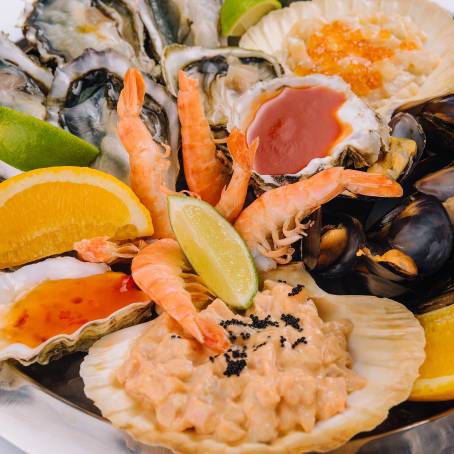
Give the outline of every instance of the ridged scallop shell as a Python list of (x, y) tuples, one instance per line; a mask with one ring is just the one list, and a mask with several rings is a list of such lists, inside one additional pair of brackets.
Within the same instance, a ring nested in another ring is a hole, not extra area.
[(439, 57), (440, 62), (436, 69), (426, 78), (417, 95), (409, 98), (388, 98), (377, 110), (388, 120), (395, 108), (418, 104), (426, 100), (452, 92), (454, 85), (454, 54), (453, 50), (454, 36), (454, 22), (450, 13), (446, 10), (430, 0), (312, 0), (294, 3), (289, 7), (274, 11), (265, 16), (258, 24), (250, 28), (242, 38), (240, 42), (241, 47), (249, 49), (260, 50), (276, 57), (285, 66), (282, 50), (285, 37), (295, 23), (304, 19), (323, 19), (330, 21), (344, 17), (350, 16), (362, 18), (382, 14), (386, 16), (397, 15), (408, 17), (414, 22), (420, 31), (425, 33), (428, 39), (423, 47)]
[[(11, 343), (6, 339), (0, 337), (0, 361), (13, 359), (25, 365), (29, 365), (33, 363), (47, 364), (52, 360), (58, 359), (65, 354), (78, 351), (86, 351), (97, 340), (101, 337), (125, 327), (137, 324), (146, 319), (150, 311), (150, 302), (137, 302), (122, 308), (105, 318), (92, 321), (85, 324), (72, 334), (61, 334), (51, 338), (34, 348), (18, 343)], [(58, 257), (24, 267), (30, 267), (51, 262), (55, 274), (61, 279), (69, 278), (67, 268), (80, 261), (72, 257)], [(97, 268), (97, 272), (91, 272), (86, 275), (98, 274), (109, 271), (109, 267), (102, 264), (92, 264), (84, 263), (85, 267)], [(28, 287), (29, 291), (36, 285), (33, 279), (22, 275), (21, 279)], [(0, 287), (0, 295), (8, 289)], [(0, 310), (0, 318), (3, 311)]]
[(367, 296), (338, 296), (327, 294), (318, 287), (308, 273), (304, 271), (301, 264), (294, 264), (268, 273), (265, 277), (274, 280), (282, 279), (291, 285), (304, 284), (309, 295), (317, 305), (320, 315), (325, 321), (349, 318), (354, 325), (349, 344), (349, 350), (353, 360), (353, 369), (368, 381), (366, 387), (348, 396), (348, 407), (346, 411), (316, 425), (312, 433), (292, 432), (270, 444), (248, 443), (232, 446), (186, 432), (161, 432), (146, 411), (132, 399), (128, 395), (115, 379), (115, 371), (124, 363), (132, 343), (149, 325), (144, 324), (123, 330), (103, 338), (91, 348), (81, 367), (81, 375), (85, 384), (85, 393), (114, 425), (123, 430), (142, 443), (165, 446), (179, 453), (230, 454), (300, 453), (312, 451), (328, 451), (341, 445), (359, 432), (371, 430), (385, 419), (390, 408), (407, 399), (424, 358), (424, 331), (412, 313), (400, 304), (391, 300)]

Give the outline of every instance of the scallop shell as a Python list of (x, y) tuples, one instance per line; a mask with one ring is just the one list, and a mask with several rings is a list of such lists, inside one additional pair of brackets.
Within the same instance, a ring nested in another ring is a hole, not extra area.
[[(33, 363), (46, 364), (61, 357), (65, 354), (78, 351), (86, 351), (97, 340), (104, 335), (128, 326), (139, 323), (145, 319), (150, 311), (150, 302), (137, 302), (129, 305), (113, 313), (106, 318), (90, 321), (71, 334), (61, 334), (51, 338), (34, 348), (18, 343), (12, 344), (5, 339), (0, 338), (0, 361), (12, 359), (16, 360), (24, 365), (29, 365)], [(61, 257), (45, 260), (42, 264), (52, 261), (51, 265), (56, 279), (65, 279), (69, 277), (67, 269), (79, 261), (72, 257)], [(92, 264), (84, 263), (84, 267), (90, 266), (93, 271), (87, 275), (109, 272), (109, 266), (101, 264)], [(31, 289), (38, 284), (28, 277), (27, 283), (24, 281), (25, 275), (18, 278)], [(0, 295), (4, 292), (9, 288), (0, 288)], [(35, 266), (40, 264), (27, 265)]]
[(284, 64), (282, 50), (285, 37), (296, 22), (305, 19), (325, 19), (329, 21), (348, 16), (363, 17), (369, 17), (379, 13), (386, 15), (397, 15), (409, 17), (420, 30), (426, 34), (427, 40), (424, 47), (434, 54), (439, 56), (440, 62), (436, 69), (426, 78), (417, 95), (409, 98), (389, 98), (379, 107), (378, 112), (388, 119), (396, 108), (418, 104), (426, 100), (452, 92), (454, 85), (454, 53), (452, 49), (454, 38), (454, 22), (449, 12), (430, 0), (314, 0), (294, 3), (289, 7), (274, 11), (267, 15), (256, 25), (250, 28), (242, 38), (239, 45), (244, 48), (263, 51), (274, 56)]
[(353, 358), (353, 369), (368, 381), (366, 387), (348, 396), (348, 407), (346, 411), (316, 425), (312, 433), (292, 432), (270, 444), (248, 443), (232, 446), (189, 433), (161, 432), (147, 412), (128, 395), (115, 379), (115, 372), (123, 363), (133, 342), (148, 327), (148, 323), (123, 330), (102, 339), (91, 348), (81, 367), (81, 375), (85, 384), (85, 393), (115, 426), (125, 431), (144, 444), (166, 446), (180, 453), (226, 454), (255, 453), (291, 453), (298, 454), (311, 451), (328, 451), (341, 445), (358, 433), (372, 429), (385, 419), (390, 408), (407, 399), (424, 358), (424, 331), (412, 313), (400, 304), (391, 300), (367, 296), (336, 296), (327, 294), (318, 287), (308, 273), (304, 271), (301, 264), (293, 264), (268, 273), (264, 277), (275, 280), (282, 279), (292, 285), (304, 284), (324, 320), (350, 319), (355, 324), (350, 339), (349, 350)]

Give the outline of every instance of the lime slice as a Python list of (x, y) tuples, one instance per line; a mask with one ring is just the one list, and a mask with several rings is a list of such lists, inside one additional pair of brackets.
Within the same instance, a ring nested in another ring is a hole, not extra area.
[(252, 300), (258, 289), (258, 279), (253, 259), (246, 245), (236, 231), (212, 206), (205, 202), (194, 198), (179, 196), (168, 196), (168, 203), (171, 226), (183, 251), (194, 269), (212, 292), (230, 306), (237, 309), (246, 309), (252, 304)]
[(241, 36), (251, 27), (257, 23), (260, 19), (271, 11), (282, 7), (281, 3), (277, 0), (225, 0), (221, 10), (221, 22), (222, 32), (224, 36)]
[(15, 168), (25, 171), (41, 168), (67, 165), (68, 166), (87, 166), (95, 159), (99, 152), (97, 148), (66, 131), (29, 115), (4, 107), (0, 107), (0, 160)]

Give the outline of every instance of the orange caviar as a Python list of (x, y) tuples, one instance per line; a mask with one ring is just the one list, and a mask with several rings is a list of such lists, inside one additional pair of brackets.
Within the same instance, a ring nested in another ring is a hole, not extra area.
[[(353, 91), (358, 95), (363, 96), (374, 90), (383, 87), (383, 78), (381, 73), (373, 64), (385, 59), (392, 58), (395, 54), (395, 50), (387, 44), (392, 35), (390, 31), (383, 28), (372, 37), (367, 37), (362, 30), (353, 28), (344, 22), (337, 20), (323, 26), (321, 30), (308, 38), (306, 44), (307, 53), (313, 63), (313, 67), (298, 65), (294, 72), (299, 75), (306, 75), (312, 73), (320, 73), (328, 75), (338, 75), (351, 85)], [(402, 41), (399, 46), (399, 50), (414, 50), (419, 47), (412, 41)]]

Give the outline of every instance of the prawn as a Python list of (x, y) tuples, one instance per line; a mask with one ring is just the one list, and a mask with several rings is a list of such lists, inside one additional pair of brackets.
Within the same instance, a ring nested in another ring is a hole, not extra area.
[(154, 242), (140, 251), (132, 261), (132, 275), (135, 282), (154, 302), (160, 306), (174, 319), (180, 324), (187, 333), (216, 353), (223, 353), (230, 345), (225, 330), (213, 321), (203, 317), (198, 313), (194, 304), (194, 299), (198, 300), (209, 297), (208, 292), (198, 277), (189, 273), (190, 267), (177, 242), (172, 239), (162, 239)]
[(302, 221), (320, 207), (346, 190), (352, 193), (380, 197), (401, 197), (403, 192), (401, 186), (395, 181), (387, 176), (346, 169), (339, 167), (333, 167), (322, 171), (307, 179), (271, 190), (263, 194), (244, 210), (239, 216), (234, 225), (236, 229), (245, 241), (252, 253), (259, 269), (265, 271), (276, 267), (276, 264), (284, 264), (290, 262), (294, 249), (290, 246), (303, 236), (308, 225)]
[(212, 137), (210, 126), (205, 114), (197, 80), (189, 78), (184, 71), (179, 71), (178, 111), (181, 125), (183, 158), (185, 176), (190, 191), (196, 193), (204, 200), (214, 206), (227, 220), (232, 221), (238, 216), (244, 204), (252, 171), (253, 160), (258, 146), (258, 139), (248, 146), (244, 134), (238, 130), (233, 130), (227, 140), (227, 145), (233, 160), (233, 174), (230, 176), (224, 163), (218, 158), (215, 143)]
[(131, 185), (133, 190), (151, 214), (154, 226), (154, 238), (165, 238), (174, 237), (167, 211), (167, 194), (172, 191), (165, 187), (165, 176), (171, 166), (168, 158), (171, 152), (169, 147), (162, 146), (155, 141), (140, 116), (143, 105), (145, 93), (145, 85), (143, 77), (138, 69), (130, 68), (126, 74), (124, 81), (124, 87), (121, 92), (117, 107), (119, 117), (117, 131), (123, 145), (128, 152), (131, 170)]

